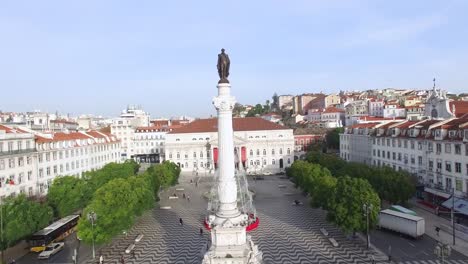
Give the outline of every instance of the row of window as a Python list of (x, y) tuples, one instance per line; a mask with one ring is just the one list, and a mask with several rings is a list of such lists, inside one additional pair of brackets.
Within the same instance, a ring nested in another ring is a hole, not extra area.
[[(409, 140), (377, 138), (373, 138), (373, 144), (381, 145), (383, 146), (394, 147), (398, 146), (399, 147), (408, 148), (408, 144), (411, 149), (415, 149), (416, 143), (414, 140)], [(462, 144), (456, 143), (435, 143), (436, 150), (437, 154), (442, 152), (442, 146), (444, 146), (444, 152), (452, 155), (452, 146), (453, 144), (454, 154), (458, 155), (462, 155)], [(434, 142), (428, 142), (428, 151), (433, 152)], [(422, 142), (417, 142), (417, 150), (422, 150)], [(465, 155), (468, 155), (468, 143), (465, 146)]]
[(163, 149), (153, 148), (151, 148), (148, 152), (147, 148), (146, 150), (137, 149), (136, 152), (136, 154), (147, 154), (151, 153), (152, 154), (156, 154), (163, 153)]
[(162, 135), (135, 135), (134, 140), (155, 140), (160, 139), (158, 140), (163, 140), (166, 138)]
[[(252, 149), (251, 148), (249, 154), (251, 157), (254, 156), (254, 153)], [(263, 149), (262, 153), (264, 156), (267, 155), (267, 150), (265, 149)], [(256, 149), (256, 155), (259, 156), (260, 154), (260, 149)], [(273, 147), (271, 150), (271, 154), (274, 155), (275, 155), (275, 150)], [(279, 148), (279, 154), (282, 155), (283, 153), (283, 149), (281, 148)], [(287, 151), (286, 151), (289, 156), (291, 152), (290, 148), (287, 148)]]
[[(109, 145), (100, 145), (89, 148), (82, 148), (78, 149), (78, 148), (60, 151), (55, 151), (44, 153), (40, 153), (38, 156), (38, 160), (41, 164), (45, 160), (47, 162), (51, 161), (51, 157), (53, 161), (54, 160), (60, 159), (72, 157), (76, 157), (86, 155), (95, 153), (109, 150)], [(115, 144), (113, 144), (110, 148), (110, 149), (114, 149)]]
[(155, 146), (153, 145), (159, 146), (157, 145), (163, 146), (163, 142), (159, 142), (159, 144), (156, 142), (157, 143), (153, 142), (142, 142), (140, 143), (136, 142), (135, 145), (136, 147), (143, 146), (141, 147), (146, 146), (150, 146), (148, 145)]
[[(198, 157), (202, 158), (204, 157), (204, 153), (206, 153), (206, 157), (209, 158), (210, 158), (210, 153), (209, 151), (203, 152), (205, 151), (200, 151)], [(180, 159), (181, 156), (179, 151), (178, 153), (177, 151), (176, 155), (176, 159)], [(193, 154), (193, 158), (197, 158), (197, 152), (194, 151)], [(188, 159), (188, 153), (184, 153), (184, 158), (187, 159)], [(172, 159), (173, 157), (172, 153), (169, 153), (169, 159)]]
[[(211, 163), (209, 162), (204, 163), (203, 161), (199, 162), (199, 163), (196, 161), (193, 162), (193, 168), (203, 168), (210, 169), (211, 167)], [(275, 159), (273, 159), (272, 158), (271, 163), (268, 163), (266, 159), (263, 159), (262, 162), (264, 166), (269, 165), (276, 165), (281, 166), (280, 162)], [(250, 166), (253, 168), (257, 167), (262, 165), (260, 161), (261, 160), (250, 160)], [(186, 162), (181, 164), (179, 163), (178, 163), (181, 167), (182, 168), (189, 168), (189, 164), (190, 163)], [(291, 160), (289, 157), (287, 160), (287, 164), (291, 164)]]
[(15, 151), (32, 149), (34, 146), (34, 142), (31, 140), (24, 141), (20, 140), (22, 141), (16, 141), (0, 142), (0, 153), (3, 152), (11, 152)]
[[(32, 163), (32, 157), (30, 156), (26, 156), (28, 157), (14, 157), (6, 159), (0, 159), (0, 170), (3, 170), (7, 168), (10, 169), (17, 167), (15, 166), (22, 167), (25, 165), (25, 160), (27, 165), (33, 164)], [(8, 167), (7, 165), (8, 163)]]
[[(277, 161), (276, 159), (272, 159), (271, 162), (272, 163), (268, 163), (267, 159), (262, 159), (262, 162), (259, 161), (261, 160), (250, 160), (250, 165), (254, 167), (262, 165), (263, 162), (263, 166), (270, 165), (276, 165)], [(289, 157), (287, 160), (287, 164), (291, 164), (291, 160)], [(281, 165), (278, 161), (278, 165), (281, 166)]]
[[(416, 158), (413, 154), (409, 156), (405, 154), (387, 151), (383, 151), (373, 149), (373, 155), (379, 157), (385, 158), (389, 160), (393, 160), (404, 161), (404, 164), (416, 164)], [(455, 173), (462, 173), (462, 164), (459, 162), (454, 162), (455, 166)], [(445, 171), (452, 172), (452, 161), (446, 161)], [(434, 160), (429, 160), (428, 165), (429, 170), (433, 171), (434, 164)], [(438, 159), (437, 164), (437, 168), (440, 173), (442, 170), (442, 161)], [(418, 155), (417, 160), (418, 160), (417, 165), (422, 166), (423, 164), (423, 157)], [(466, 164), (466, 175), (468, 175), (468, 164)]]

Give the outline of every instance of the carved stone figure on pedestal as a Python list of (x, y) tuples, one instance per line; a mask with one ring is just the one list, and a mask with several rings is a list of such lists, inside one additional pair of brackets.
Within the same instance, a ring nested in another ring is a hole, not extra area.
[(218, 59), (217, 66), (218, 72), (220, 79), (218, 83), (229, 83), (229, 81), (227, 78), (229, 75), (230, 61), (229, 56), (225, 53), (225, 49), (221, 49), (221, 53), (219, 54), (218, 55)]

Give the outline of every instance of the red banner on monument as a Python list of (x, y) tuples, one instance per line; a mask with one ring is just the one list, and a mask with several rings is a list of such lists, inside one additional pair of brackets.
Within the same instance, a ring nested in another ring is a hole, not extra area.
[(213, 148), (213, 153), (214, 163), (217, 163), (218, 161), (218, 148)]

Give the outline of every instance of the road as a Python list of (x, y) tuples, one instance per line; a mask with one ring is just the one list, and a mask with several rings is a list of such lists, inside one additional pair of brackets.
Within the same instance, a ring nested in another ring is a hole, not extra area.
[(16, 260), (16, 264), (31, 264), (36, 263), (41, 264), (45, 263), (64, 264), (70, 264), (74, 263), (72, 259), (75, 249), (77, 250), (79, 263), (87, 259), (90, 259), (92, 255), (91, 247), (82, 244), (77, 240), (75, 235), (73, 234), (64, 240), (65, 244), (64, 249), (53, 256), (47, 260), (40, 260), (36, 257), (38, 257), (38, 253), (29, 253), (21, 258)]
[[(417, 240), (402, 236), (396, 233), (384, 230), (375, 230), (371, 232), (371, 243), (377, 247), (380, 250), (388, 255), (389, 246), (391, 246), (391, 255), (393, 260), (398, 262), (409, 261), (422, 261), (435, 260), (437, 259), (434, 253), (435, 246), (437, 245), (437, 241), (426, 235)], [(449, 260), (468, 260), (465, 256), (453, 250)]]

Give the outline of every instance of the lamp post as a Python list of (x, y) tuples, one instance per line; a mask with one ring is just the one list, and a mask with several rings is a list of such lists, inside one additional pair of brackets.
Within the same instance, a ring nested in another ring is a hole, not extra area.
[(370, 212), (372, 209), (372, 204), (365, 203), (364, 205), (363, 203), (363, 209), (365, 213), (366, 221), (366, 229), (367, 245), (367, 249), (371, 248), (370, 247), (370, 242), (369, 225), (369, 216)]
[(90, 211), (87, 216), (89, 221), (91, 222), (92, 228), (92, 254), (94, 260), (95, 258), (95, 249), (94, 232), (94, 226), (96, 219), (97, 221), (97, 216), (95, 212), (94, 211)]

